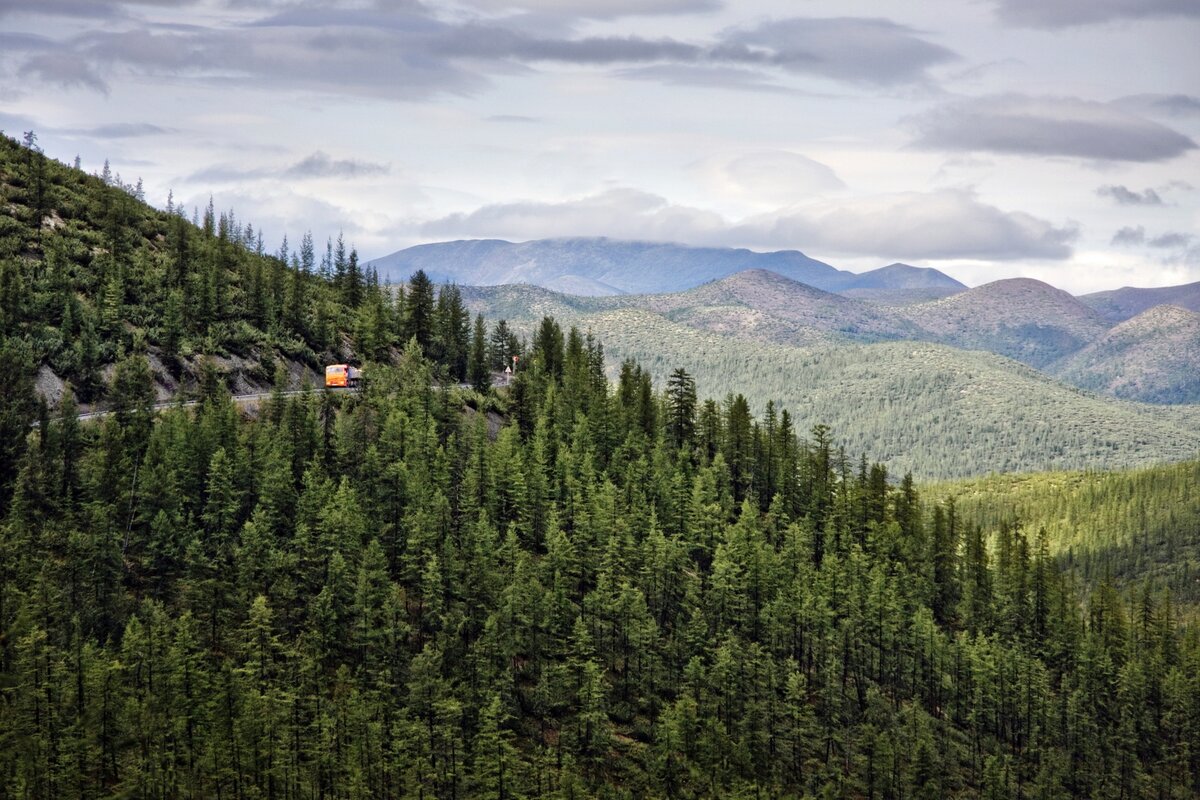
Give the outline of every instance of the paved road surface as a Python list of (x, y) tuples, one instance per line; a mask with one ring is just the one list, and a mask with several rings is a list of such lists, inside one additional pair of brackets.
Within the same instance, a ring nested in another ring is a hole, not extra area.
[[(232, 402), (239, 405), (256, 401), (260, 401), (274, 396), (274, 392), (266, 392), (231, 396)], [(152, 408), (156, 411), (165, 410), (179, 406), (186, 407), (192, 407), (198, 405), (200, 401), (194, 400), (181, 403), (177, 401), (171, 401), (155, 404)], [(83, 421), (103, 418), (115, 412), (109, 410), (94, 410), (76, 415), (77, 419)], [(300, 389), (278, 393), (284, 397), (295, 396), (303, 393)]]
[[(231, 397), (234, 403), (240, 405), (264, 400), (275, 396), (275, 392), (263, 392), (239, 395), (235, 395)], [(198, 405), (200, 401), (193, 400), (180, 403), (176, 401), (169, 401), (155, 404), (152, 408), (156, 411), (165, 410), (179, 406), (186, 407), (192, 407)], [(103, 418), (114, 413), (110, 410), (93, 410), (75, 415), (77, 420), (84, 421)], [(278, 393), (282, 397), (290, 397), (304, 394), (306, 390), (292, 390)], [(451, 385), (461, 389), (469, 389), (472, 385), (465, 383)], [(320, 391), (325, 387), (317, 387), (307, 390), (311, 395)], [(332, 391), (339, 392), (351, 391), (345, 388), (333, 388)], [(451, 388), (448, 386), (439, 386), (440, 389)], [(32, 424), (36, 427), (38, 423), (36, 421)]]

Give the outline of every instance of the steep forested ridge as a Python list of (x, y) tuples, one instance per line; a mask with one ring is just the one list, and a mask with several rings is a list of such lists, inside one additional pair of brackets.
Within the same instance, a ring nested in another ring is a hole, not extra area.
[(37, 375), (39, 392), (56, 402), (68, 382), (79, 402), (103, 401), (114, 367), (126, 354), (148, 355), (159, 395), (166, 398), (199, 384), (205, 365), (237, 387), (270, 387), (280, 366), (292, 384), (323, 363), (353, 355), (372, 359), (394, 338), (388, 330), (393, 295), (382, 292), (374, 275), (360, 269), (357, 253), (340, 239), (318, 248), (308, 234), (292, 249), (285, 238), (278, 252), (265, 253), (262, 233), (230, 212), (187, 210), (171, 202), (165, 211), (145, 204), (139, 186), (126, 185), (106, 167), (103, 176), (93, 176), (55, 161), (37, 150), (0, 135), (0, 332), (6, 343), (4, 363), (20, 380)]

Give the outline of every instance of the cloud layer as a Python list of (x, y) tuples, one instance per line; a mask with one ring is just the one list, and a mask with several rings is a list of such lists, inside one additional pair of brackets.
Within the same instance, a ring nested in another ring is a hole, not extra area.
[(1200, 5), (1193, 0), (997, 0), (997, 12), (1001, 20), (1014, 25), (1041, 28), (1062, 28), (1127, 19), (1141, 19), (1171, 17), (1200, 17)]
[(1149, 162), (1171, 159), (1197, 147), (1192, 139), (1167, 127), (1106, 104), (1069, 97), (1037, 97), (1009, 94), (956, 101), (916, 117), (913, 122), (917, 132), (916, 145), (927, 149), (961, 151), (984, 151), (1035, 156), (1063, 156), (1102, 160)]
[(521, 239), (574, 236), (612, 236), (621, 238), (711, 245), (768, 248), (798, 247), (818, 252), (917, 260), (974, 259), (1010, 260), (1023, 258), (1062, 259), (1070, 257), (1077, 232), (1073, 226), (1056, 227), (1049, 222), (1021, 212), (1007, 212), (982, 202), (971, 192), (952, 190), (902, 193), (777, 212), (732, 221), (708, 210), (672, 204), (663, 197), (630, 189), (617, 189), (559, 204), (530, 201), (487, 205), (469, 213), (455, 214), (424, 224), (419, 232), (430, 238), (473, 237), (507, 237)]
[(281, 167), (268, 167), (249, 169), (228, 165), (220, 165), (202, 169), (188, 176), (187, 180), (192, 183), (242, 183), (250, 180), (281, 179), (290, 181), (329, 178), (349, 179), (387, 175), (391, 170), (390, 165), (354, 159), (335, 159), (319, 149), (292, 164)]
[[(29, 52), (19, 64), (20, 75), (62, 87), (107, 91), (109, 76), (123, 73), (224, 83), (234, 80), (260, 86), (411, 100), (481, 91), (498, 74), (525, 72), (553, 64), (607, 69), (617, 76), (746, 88), (770, 86), (778, 76), (803, 76), (883, 88), (928, 81), (928, 69), (957, 57), (951, 50), (928, 40), (918, 31), (883, 18), (787, 18), (726, 30), (705, 41), (632, 34), (578, 36), (523, 24), (524, 18), (447, 18), (414, 1), (343, 7), (320, 4), (251, 3), (261, 15), (247, 24), (155, 25), (128, 18), (61, 41), (43, 38), (18, 44)], [(569, 0), (542, 0), (521, 6), (594, 18), (620, 16), (640, 11), (682, 12), (709, 8), (707, 0), (658, 0), (648, 6), (626, 0), (615, 4)], [(92, 11), (118, 17), (122, 6), (103, 3)], [(57, 0), (46, 10), (69, 15), (72, 4)], [(475, 5), (510, 9), (507, 4), (484, 2)]]

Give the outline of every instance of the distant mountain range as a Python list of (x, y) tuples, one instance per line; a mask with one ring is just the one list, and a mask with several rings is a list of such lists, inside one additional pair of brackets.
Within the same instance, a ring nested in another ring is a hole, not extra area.
[(753, 342), (810, 348), (897, 341), (935, 342), (962, 350), (980, 350), (1011, 358), (1079, 387), (1125, 399), (1157, 403), (1200, 403), (1200, 342), (1196, 338), (1200, 316), (1183, 308), (1157, 307), (1115, 326), (1081, 300), (1042, 282), (1023, 278), (997, 281), (933, 301), (899, 306), (888, 306), (828, 292), (765, 270), (748, 270), (683, 292), (595, 297), (569, 295), (534, 286), (515, 284), (492, 287), (462, 287), (467, 301), (492, 318), (505, 318), (528, 329), (545, 315), (586, 328), (595, 326), (597, 316), (623, 310), (645, 311), (690, 329)]
[(761, 253), (743, 249), (692, 247), (674, 244), (622, 241), (604, 238), (562, 238), (513, 243), (500, 240), (468, 240), (418, 245), (369, 262), (382, 277), (401, 282), (420, 268), (434, 281), (476, 286), (528, 284), (581, 296), (603, 296), (678, 292), (749, 269), (765, 270), (828, 292), (854, 292), (860, 297), (889, 296), (896, 299), (925, 300), (964, 290), (966, 286), (936, 270), (897, 263), (865, 273), (846, 272), (794, 250)]
[(497, 287), (465, 290), (491, 316), (532, 324), (546, 314), (588, 325), (595, 315), (624, 310), (643, 310), (690, 329), (757, 342), (799, 347), (817, 347), (916, 340), (1009, 357), (1079, 387), (1125, 399), (1167, 404), (1200, 403), (1200, 326), (1200, 283), (1155, 289), (1126, 288), (1076, 297), (1043, 282), (1025, 278), (1004, 279), (970, 289), (940, 271), (897, 263), (862, 273), (843, 271), (795, 250), (763, 253), (740, 249), (709, 248), (597, 238), (569, 238), (513, 243), (497, 240), (456, 241), (412, 247), (369, 263), (384, 277), (399, 283), (421, 268), (436, 282), (453, 282), (465, 287)]
[[(925, 341), (888, 340), (838, 329), (834, 313), (867, 313), (875, 306), (823, 292), (768, 273), (750, 272), (686, 292), (668, 295), (591, 298), (569, 296), (532, 286), (462, 287), (467, 307), (492, 319), (503, 318), (528, 335), (545, 314), (594, 334), (604, 347), (611, 374), (625, 358), (635, 358), (661, 382), (678, 366), (690, 371), (703, 395), (721, 400), (730, 392), (743, 393), (757, 410), (773, 399), (791, 413), (800, 431), (820, 421), (830, 425), (851, 453), (869, 446), (895, 473), (911, 470), (920, 478), (945, 478), (994, 472), (1073, 468), (1105, 469), (1189, 458), (1200, 452), (1200, 406), (1168, 406), (1133, 403), (1080, 390), (1038, 370), (994, 354)], [(891, 336), (908, 335), (912, 323), (883, 309), (887, 314), (867, 318), (871, 324), (895, 323)], [(792, 316), (751, 306), (763, 292), (776, 293)]]

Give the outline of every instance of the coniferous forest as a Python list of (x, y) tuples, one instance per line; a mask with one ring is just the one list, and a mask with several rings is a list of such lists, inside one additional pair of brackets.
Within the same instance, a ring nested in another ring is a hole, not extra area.
[[(801, 431), (771, 404), (756, 418), (741, 394), (715, 403), (680, 369), (660, 387), (632, 360), (609, 382), (601, 342), (549, 319), (523, 344), (499, 321), (468, 320), (450, 288), (438, 292), (418, 275), (405, 292), (389, 293), (366, 278), (316, 274), (258, 253), (219, 219), (208, 229), (163, 215), (185, 241), (117, 220), (108, 235), (113, 247), (60, 252), (42, 226), (11, 226), (3, 258), (4, 294), (4, 350), (38, 364), (78, 353), (62, 330), (123, 320), (115, 349), (61, 370), (71, 378), (97, 376), (89, 391), (113, 413), (80, 423), (69, 398), (53, 413), (38, 404), (30, 380), (6, 382), (0, 408), (5, 435), (0, 504), (0, 798), (506, 798), (537, 797), (1188, 798), (1200, 794), (1200, 634), (1180, 623), (1169, 593), (1079, 580), (1052, 555), (1049, 539), (1005, 522), (986, 528), (969, 522), (953, 502), (842, 449), (824, 425)], [(216, 369), (201, 359), (192, 406), (155, 411), (155, 369), (170, 334), (179, 360), (238, 347), (318, 362), (355, 347), (371, 378), (361, 393), (279, 392), (255, 408), (236, 406)], [(211, 286), (224, 293), (211, 318), (136, 315), (151, 306), (138, 288), (183, 263), (172, 297), (200, 304)], [(36, 157), (4, 176), (10, 202), (35, 197)], [(512, 386), (490, 389), (489, 370), (518, 349), (524, 357)], [(80, 177), (102, 206), (120, 189)], [(282, 277), (275, 288), (246, 289), (266, 267)], [(89, 231), (87, 203), (59, 229)], [(287, 297), (302, 288), (321, 301), (297, 305)]]

